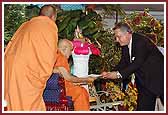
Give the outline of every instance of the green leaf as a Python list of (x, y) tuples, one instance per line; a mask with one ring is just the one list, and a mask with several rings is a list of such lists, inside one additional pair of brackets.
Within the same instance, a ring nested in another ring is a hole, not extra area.
[(71, 19), (71, 17), (66, 17), (68, 18), (65, 18), (62, 22), (58, 24), (58, 32), (60, 32), (64, 30), (67, 26), (67, 25)]
[(83, 30), (86, 30), (84, 29), (88, 28), (89, 24), (89, 20), (80, 20), (78, 23), (79, 27)]
[(99, 32), (98, 32), (92, 35), (94, 36), (91, 37), (95, 38), (99, 38), (102, 34)]

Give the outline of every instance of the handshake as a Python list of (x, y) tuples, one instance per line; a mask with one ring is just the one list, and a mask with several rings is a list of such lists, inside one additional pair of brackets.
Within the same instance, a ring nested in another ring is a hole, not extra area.
[(90, 74), (89, 77), (94, 77), (99, 78), (97, 77), (108, 79), (115, 79), (122, 78), (122, 77), (118, 71), (114, 71), (110, 72), (103, 72), (99, 75), (94, 74)]
[(117, 71), (113, 71), (111, 72), (102, 72), (101, 74), (103, 78), (113, 79), (117, 79), (122, 78), (121, 74)]
[(99, 75), (94, 74), (90, 74), (89, 77), (94, 77), (99, 78), (97, 77), (103, 78), (107, 79), (105, 78), (110, 79), (115, 79), (122, 78), (122, 77), (118, 71), (114, 71), (110, 72), (103, 72)]

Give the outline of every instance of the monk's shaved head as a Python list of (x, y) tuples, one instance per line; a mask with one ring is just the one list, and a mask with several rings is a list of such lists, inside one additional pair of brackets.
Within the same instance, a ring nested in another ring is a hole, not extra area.
[(56, 8), (52, 5), (44, 5), (40, 10), (39, 15), (42, 16), (48, 16), (50, 18), (55, 20), (56, 14)]
[(58, 43), (58, 48), (62, 53), (66, 58), (67, 56), (67, 60), (68, 59), (72, 52), (73, 48), (73, 46), (72, 42), (67, 39), (60, 39)]
[(64, 47), (68, 47), (72, 48), (73, 46), (72, 42), (70, 40), (66, 39), (60, 39), (58, 43), (58, 47), (60, 48)]

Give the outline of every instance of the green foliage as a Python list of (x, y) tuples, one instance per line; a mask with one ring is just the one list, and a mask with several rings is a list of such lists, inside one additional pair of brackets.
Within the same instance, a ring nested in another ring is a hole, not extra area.
[(101, 45), (101, 55), (100, 57), (92, 56), (90, 57), (89, 68), (90, 66), (89, 71), (91, 73), (101, 73), (103, 71), (112, 71), (114, 68), (118, 63), (121, 57), (120, 58), (121, 51), (120, 49), (115, 42), (113, 38), (114, 38), (113, 34), (112, 34), (111, 30), (103, 30), (105, 31), (100, 31), (99, 34), (100, 35), (98, 40)]
[[(91, 11), (93, 12), (88, 12), (88, 14), (87, 14), (81, 10), (73, 10), (71, 11), (63, 11), (58, 13), (57, 22), (56, 22), (58, 26), (59, 32), (59, 38), (66, 38), (72, 40), (74, 36), (74, 34), (73, 34), (77, 25), (82, 29), (84, 37), (85, 36), (92, 36), (98, 32), (98, 31), (102, 29), (102, 25), (100, 25), (101, 20), (101, 16), (96, 13), (97, 12)], [(96, 35), (93, 37), (97, 37)]]
[(38, 12), (39, 9), (35, 8), (33, 9), (29, 9), (25, 8), (29, 5), (21, 4), (5, 4), (4, 7), (4, 38), (5, 48), (6, 46), (10, 40), (13, 35), (23, 22), (27, 21), (28, 20), (34, 16), (37, 16)]
[(5, 46), (11, 38), (14, 33), (22, 23), (26, 20), (25, 15), (25, 5), (9, 5), (5, 4), (4, 7), (4, 26), (5, 24), (4, 28), (5, 26), (4, 31), (4, 36)]

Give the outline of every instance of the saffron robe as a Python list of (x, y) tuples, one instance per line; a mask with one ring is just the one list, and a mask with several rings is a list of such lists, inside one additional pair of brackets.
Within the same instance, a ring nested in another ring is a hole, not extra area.
[[(71, 96), (74, 103), (74, 110), (77, 111), (89, 111), (90, 106), (89, 101), (89, 95), (85, 88), (75, 85), (72, 82), (65, 80), (65, 84), (66, 94), (67, 96)], [(70, 67), (69, 69), (68, 59), (59, 51), (58, 51), (56, 60), (55, 67), (64, 67), (70, 74)]]
[(12, 111), (41, 111), (46, 110), (42, 95), (43, 92), (46, 84), (46, 82), (51, 75), (55, 62), (56, 55), (55, 54), (57, 51), (58, 33), (57, 35), (58, 30), (56, 24), (49, 17), (45, 16), (40, 16), (32, 18), (30, 21), (25, 22), (21, 25), (12, 38), (10, 42), (9, 42), (5, 51), (4, 64), (5, 67), (4, 72), (5, 77), (4, 81), (5, 83), (5, 87), (4, 91), (5, 97), (4, 97), (7, 102), (7, 110)]

